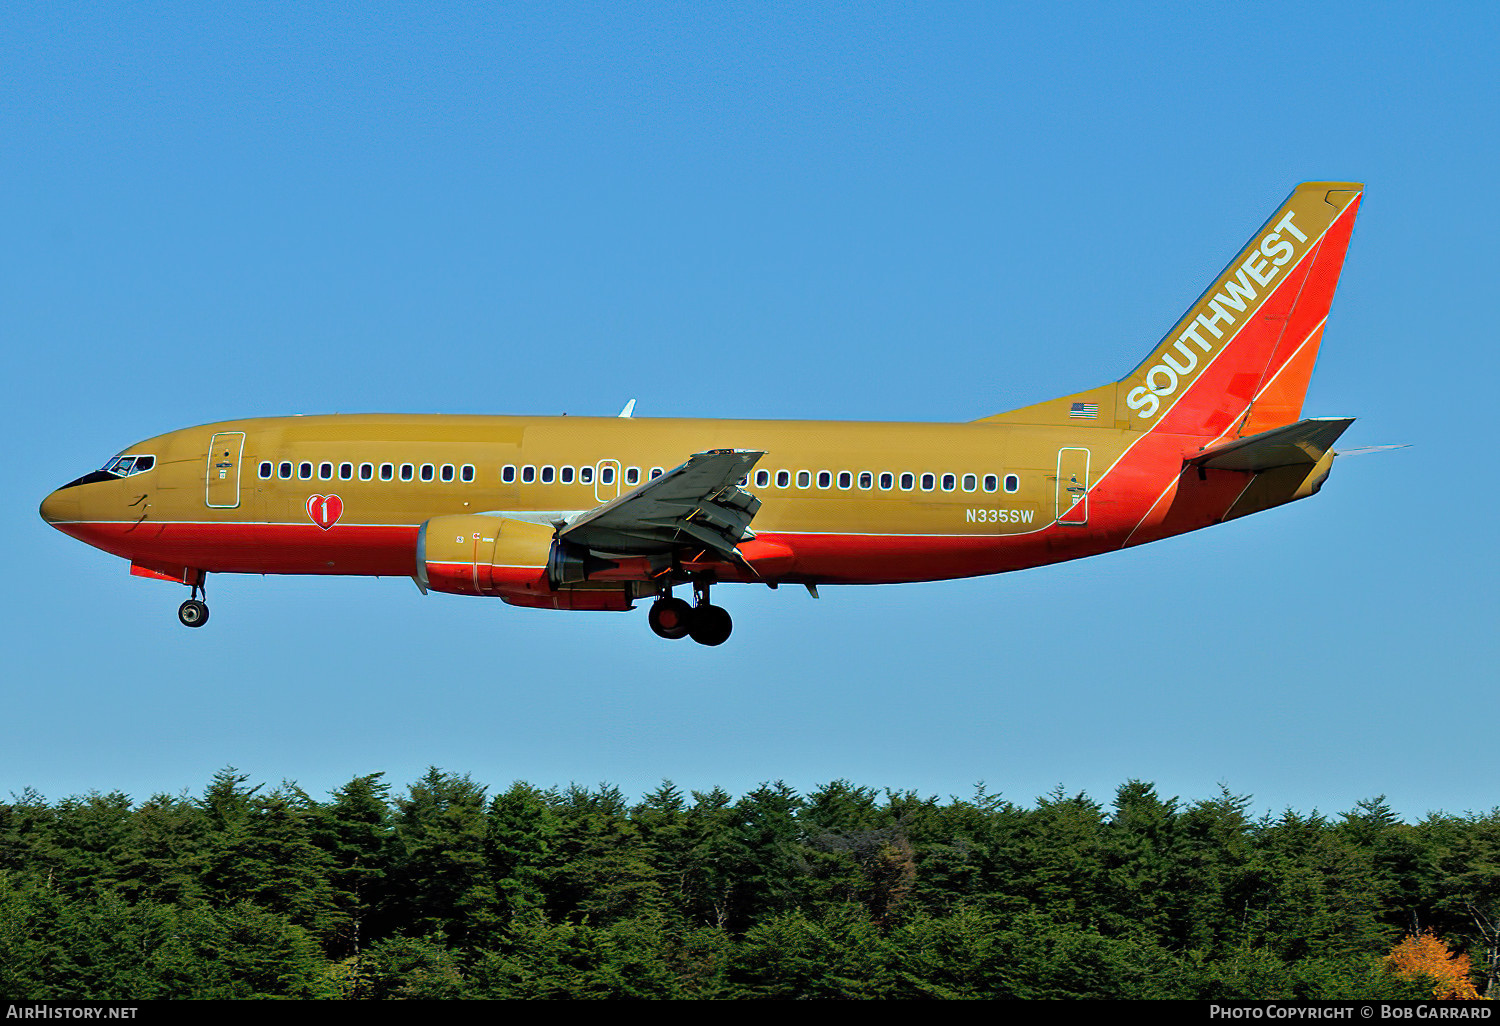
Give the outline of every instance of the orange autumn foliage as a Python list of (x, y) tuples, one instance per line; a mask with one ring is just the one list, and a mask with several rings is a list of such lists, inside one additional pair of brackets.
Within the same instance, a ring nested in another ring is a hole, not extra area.
[(1455, 955), (1429, 928), (1420, 935), (1409, 935), (1394, 947), (1385, 959), (1387, 969), (1399, 978), (1411, 980), (1422, 975), (1435, 980), (1432, 996), (1440, 1000), (1477, 1000), (1479, 996), (1469, 977), (1470, 961), (1468, 955)]

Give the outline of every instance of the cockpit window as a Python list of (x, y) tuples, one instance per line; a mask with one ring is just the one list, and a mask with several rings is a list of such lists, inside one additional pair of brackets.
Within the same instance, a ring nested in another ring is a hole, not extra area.
[(112, 458), (102, 467), (103, 471), (117, 477), (125, 477), (149, 471), (154, 467), (155, 459), (154, 455), (130, 455)]
[(113, 457), (106, 462), (103, 467), (74, 480), (63, 486), (65, 488), (110, 481), (140, 474), (150, 470), (154, 467), (155, 459), (154, 455), (130, 455)]

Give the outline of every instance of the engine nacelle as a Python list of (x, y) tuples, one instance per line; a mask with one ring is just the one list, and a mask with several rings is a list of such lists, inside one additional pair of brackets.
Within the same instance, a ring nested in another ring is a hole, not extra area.
[(616, 565), (554, 538), (553, 527), (502, 517), (468, 514), (436, 517), (423, 524), (418, 535), (415, 578), (420, 588), (454, 594), (496, 596), (511, 604), (542, 608), (604, 610), (629, 610), (634, 598), (654, 593), (648, 582), (588, 582), (590, 573), (612, 568)]

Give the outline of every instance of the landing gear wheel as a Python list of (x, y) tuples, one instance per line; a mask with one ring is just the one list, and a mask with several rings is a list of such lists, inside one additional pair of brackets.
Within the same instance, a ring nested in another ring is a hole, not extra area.
[(209, 610), (205, 603), (197, 599), (189, 599), (181, 604), (178, 613), (179, 620), (184, 626), (196, 628), (204, 625), (209, 617)]
[(695, 642), (708, 646), (716, 646), (726, 642), (732, 631), (732, 620), (729, 613), (721, 607), (707, 604), (696, 607), (689, 633)]
[(689, 634), (694, 618), (694, 609), (686, 601), (670, 597), (666, 597), (655, 602), (648, 611), (648, 623), (654, 633), (663, 638), (673, 640), (685, 637)]

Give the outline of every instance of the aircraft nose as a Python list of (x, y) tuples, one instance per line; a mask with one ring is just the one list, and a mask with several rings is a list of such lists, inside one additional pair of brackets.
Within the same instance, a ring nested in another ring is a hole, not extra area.
[(76, 494), (68, 494), (70, 490), (65, 488), (53, 492), (44, 499), (39, 509), (40, 516), (50, 524), (78, 519), (80, 504)]

